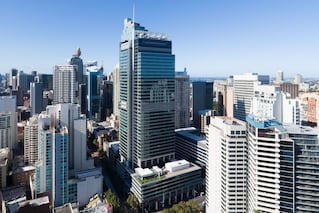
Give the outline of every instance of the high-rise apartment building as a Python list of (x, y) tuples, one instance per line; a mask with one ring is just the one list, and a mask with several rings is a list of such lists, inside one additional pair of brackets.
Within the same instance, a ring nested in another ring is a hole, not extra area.
[(56, 65), (54, 69), (53, 84), (54, 98), (53, 103), (55, 104), (70, 103), (76, 103), (76, 91), (78, 91), (76, 80), (76, 76), (78, 69), (76, 65)]
[(212, 110), (213, 108), (213, 82), (193, 82), (192, 85), (192, 112), (193, 124), (196, 128), (200, 128), (200, 119), (201, 119), (200, 115), (200, 111), (205, 110)]
[(243, 121), (245, 121), (246, 115), (250, 114), (251, 106), (252, 99), (254, 95), (254, 83), (260, 81), (262, 85), (263, 84), (269, 84), (269, 76), (258, 75), (257, 73), (246, 73), (248, 74), (240, 75), (236, 75), (233, 77), (234, 95), (234, 117)]
[(280, 212), (294, 212), (294, 158), (294, 141), (289, 138), (287, 130), (276, 120), (263, 120), (255, 119), (253, 115), (249, 115), (246, 119), (247, 123), (247, 134), (248, 150), (247, 163), (248, 167), (247, 172), (247, 208), (247, 212), (252, 212), (256, 211), (273, 213)]
[(319, 201), (319, 167), (318, 163), (319, 157), (319, 148), (318, 150), (319, 142), (318, 137), (319, 133), (317, 129), (312, 128), (303, 126), (289, 125), (284, 125), (288, 132), (290, 138), (294, 140), (295, 148), (294, 156), (295, 166), (295, 188), (294, 193), (295, 203), (294, 201), (295, 208), (294, 212), (300, 213), (303, 212), (319, 212), (318, 199)]
[[(68, 202), (79, 202), (82, 207), (92, 195), (102, 192), (102, 177), (101, 172), (97, 169), (93, 168), (93, 159), (87, 159), (86, 137), (86, 118), (80, 115), (80, 109), (79, 105), (73, 104), (59, 104), (57, 105), (48, 106), (46, 110), (40, 114), (38, 120), (39, 130), (38, 139), (39, 143), (38, 150), (38, 160), (35, 164), (36, 170), (34, 187), (36, 195), (45, 193), (49, 195), (54, 206), (62, 205)], [(89, 183), (91, 187), (87, 187)]]
[(238, 212), (246, 213), (246, 190), (247, 184), (246, 180), (247, 170), (247, 150), (246, 127), (245, 122), (235, 119), (224, 117), (212, 117), (208, 133), (208, 160), (206, 174), (206, 212)]
[(13, 81), (16, 81), (16, 77), (18, 73), (18, 70), (14, 68), (13, 67), (10, 71), (9, 76), (9, 86), (11, 86), (14, 90), (15, 88), (15, 84), (17, 84)]
[(29, 121), (27, 121), (27, 123), (24, 128), (24, 160), (25, 164), (30, 165), (34, 165), (38, 160), (38, 127), (39, 129), (38, 122), (38, 115), (34, 115), (36, 116), (31, 117)]
[(43, 109), (43, 84), (39, 82), (33, 82), (31, 83), (30, 84), (30, 106), (31, 116), (37, 114), (41, 113)]
[(141, 167), (149, 167), (156, 164), (169, 161), (175, 158), (174, 136), (175, 106), (174, 98), (175, 86), (175, 57), (172, 53), (172, 42), (168, 40), (166, 35), (159, 33), (152, 33), (139, 24), (125, 18), (120, 47), (120, 149), (120, 153), (122, 157), (132, 169), (136, 166)]
[(178, 72), (175, 73), (175, 128), (177, 129), (182, 128), (189, 127), (190, 123), (190, 79), (185, 67), (184, 71)]

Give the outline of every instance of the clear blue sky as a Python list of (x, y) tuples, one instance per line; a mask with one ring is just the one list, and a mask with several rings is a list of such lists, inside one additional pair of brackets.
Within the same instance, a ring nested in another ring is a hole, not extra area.
[[(137, 21), (151, 31), (167, 33), (173, 42), (173, 51), (176, 56), (176, 71), (186, 66), (191, 76), (207, 76), (218, 77), (249, 72), (256, 72), (275, 76), (278, 69), (284, 70), (285, 76), (294, 76), (297, 72), (306, 77), (319, 77), (319, 0), (313, 0), (218, 0), (162, 0), (158, 1), (144, 0), (135, 0), (135, 16)], [(132, 16), (133, 0), (46, 0), (10, 0), (0, 2), (0, 73), (6, 73), (13, 67), (29, 72), (33, 69), (43, 73), (52, 73), (54, 64), (65, 64), (67, 59), (71, 57), (77, 47), (81, 47), (83, 60), (97, 60), (103, 63), (107, 72), (112, 71), (113, 67), (118, 61), (119, 42), (124, 18)]]

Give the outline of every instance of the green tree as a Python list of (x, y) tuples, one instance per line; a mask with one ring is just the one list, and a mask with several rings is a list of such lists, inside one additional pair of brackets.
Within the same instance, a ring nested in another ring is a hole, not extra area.
[(132, 193), (131, 192), (126, 200), (126, 202), (131, 209), (132, 209), (134, 213), (138, 212), (139, 208), (140, 208), (140, 204), (138, 200), (134, 194)]
[(193, 199), (188, 201), (187, 200), (186, 205), (191, 208), (192, 212), (195, 212), (200, 210), (200, 208), (198, 204), (197, 204), (195, 200), (193, 200)]
[(118, 212), (120, 207), (120, 203), (119, 198), (110, 190), (112, 189), (108, 189), (105, 193), (104, 191), (104, 199), (106, 199), (108, 203), (112, 205), (114, 209), (114, 212)]

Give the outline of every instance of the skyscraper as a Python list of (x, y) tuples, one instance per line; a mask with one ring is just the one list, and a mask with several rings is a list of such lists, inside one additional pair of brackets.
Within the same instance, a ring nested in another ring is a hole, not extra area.
[(256, 210), (263, 212), (270, 212), (274, 213), (278, 212), (294, 212), (294, 157), (294, 142), (289, 137), (286, 130), (278, 121), (269, 119), (263, 120), (256, 120), (252, 114), (246, 117), (247, 123), (247, 134), (248, 150), (247, 163), (248, 167), (247, 174), (247, 212), (252, 212)]
[(85, 83), (83, 76), (83, 62), (81, 58), (80, 59), (81, 53), (81, 52), (80, 48), (77, 48), (75, 53), (71, 59), (70, 60), (70, 65), (74, 65), (77, 66), (75, 81), (77, 82), (77, 85), (79, 85), (83, 83)]
[(196, 128), (200, 129), (200, 121), (201, 117), (200, 116), (199, 111), (204, 110), (212, 110), (213, 108), (213, 82), (193, 82), (192, 85), (192, 110), (193, 124)]
[(54, 97), (54, 104), (69, 103), (76, 103), (76, 92), (78, 88), (77, 89), (76, 79), (77, 69), (78, 69), (76, 65), (56, 65), (54, 69), (53, 83)]
[(113, 71), (114, 80), (113, 78), (113, 113), (116, 117), (118, 120), (119, 112), (119, 106), (120, 92), (120, 88), (119, 71), (119, 64), (116, 64)]
[(254, 83), (260, 81), (262, 85), (263, 84), (269, 84), (269, 76), (258, 75), (257, 73), (246, 73), (248, 74), (240, 75), (235, 75), (233, 84), (234, 88), (234, 117), (243, 121), (245, 121), (246, 115), (250, 114), (252, 98), (254, 94)]
[(98, 66), (96, 61), (89, 63), (86, 65), (86, 69), (88, 78), (88, 91), (87, 95), (88, 105), (88, 115), (89, 119), (94, 120), (101, 121), (101, 110), (102, 112), (101, 105), (102, 100), (101, 95), (101, 88), (102, 82), (104, 78), (103, 71), (103, 67)]
[(31, 83), (30, 84), (30, 98), (31, 116), (37, 114), (39, 114), (43, 109), (43, 84), (38, 82), (33, 82)]
[(208, 159), (206, 177), (206, 212), (229, 212), (246, 213), (246, 196), (247, 154), (246, 126), (245, 122), (235, 119), (223, 117), (213, 117), (208, 132)]
[(11, 156), (12, 154), (12, 149), (16, 147), (17, 143), (17, 122), (16, 101), (16, 97), (14, 96), (0, 96), (0, 148), (4, 148), (9, 147)]
[(30, 118), (30, 119), (27, 123), (24, 129), (24, 160), (25, 164), (30, 165), (34, 165), (38, 160), (38, 128), (39, 130), (38, 121), (38, 115), (36, 115)]
[(190, 86), (189, 75), (187, 75), (186, 69), (185, 67), (184, 71), (175, 73), (175, 129), (189, 127), (190, 119), (190, 90)]
[(175, 116), (174, 111), (175, 105), (174, 101), (175, 79), (175, 57), (172, 53), (172, 42), (168, 40), (166, 35), (159, 33), (150, 33), (146, 28), (135, 22), (129, 19), (125, 19), (124, 26), (120, 46), (120, 146), (120, 153), (122, 157), (132, 169), (136, 166), (143, 167), (149, 167), (157, 164), (161, 162), (166, 162), (175, 158), (174, 147), (174, 124)]

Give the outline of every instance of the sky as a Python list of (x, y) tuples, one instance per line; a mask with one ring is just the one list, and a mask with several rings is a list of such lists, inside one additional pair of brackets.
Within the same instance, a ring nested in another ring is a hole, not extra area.
[(125, 17), (132, 17), (134, 3), (135, 7), (135, 20), (152, 32), (159, 32), (166, 33), (173, 42), (173, 52), (176, 58), (175, 64), (177, 71), (186, 68), (191, 77), (226, 77), (230, 75), (254, 72), (275, 76), (278, 70), (282, 70), (285, 77), (294, 77), (298, 72), (304, 77), (319, 77), (319, 1), (314, 0), (187, 0), (88, 0), (5, 0), (0, 2), (0, 73), (6, 73), (13, 67), (28, 73), (35, 69), (40, 73), (52, 73), (54, 65), (66, 64), (67, 59), (73, 55), (77, 47), (81, 48), (83, 61), (96, 60), (103, 65), (106, 73), (111, 72), (119, 59), (119, 43)]

